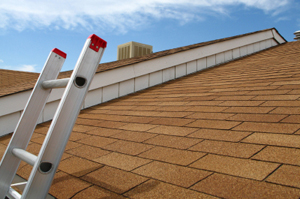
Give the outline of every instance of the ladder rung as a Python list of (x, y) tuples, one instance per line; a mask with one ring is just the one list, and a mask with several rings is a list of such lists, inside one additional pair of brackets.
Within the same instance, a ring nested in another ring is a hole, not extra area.
[(16, 148), (15, 147), (12, 151), (13, 154), (17, 157), (29, 164), (33, 166), (35, 163), (37, 159), (37, 156), (34, 155), (30, 153), (25, 150)]
[(49, 80), (45, 81), (42, 83), (42, 87), (45, 89), (54, 88), (62, 88), (66, 87), (68, 83), (70, 78), (63, 78), (65, 79)]
[(27, 184), (27, 181), (23, 181), (25, 182), (22, 182), (11, 184), (11, 187), (15, 186), (19, 186)]
[(9, 199), (20, 199), (21, 198), (21, 194), (17, 192), (17, 191), (10, 187), (9, 190), (8, 195)]

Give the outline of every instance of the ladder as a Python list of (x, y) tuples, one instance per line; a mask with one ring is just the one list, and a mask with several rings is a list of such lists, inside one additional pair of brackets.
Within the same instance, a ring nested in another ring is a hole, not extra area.
[[(50, 53), (23, 112), (0, 164), (0, 199), (9, 198), (36, 199), (45, 198), (47, 195), (70, 135), (93, 77), (99, 64), (107, 43), (97, 35), (93, 34), (86, 41), (72, 74), (70, 78), (60, 79), (56, 79), (66, 58), (66, 54), (58, 49), (53, 49)], [(38, 120), (49, 96), (51, 92), (52, 88), (61, 88), (66, 87), (50, 126), (38, 156), (36, 156), (26, 151), (28, 145)], [(33, 166), (32, 170), (23, 192), (21, 195), (11, 187), (21, 184), (11, 184), (19, 166), (21, 160)]]

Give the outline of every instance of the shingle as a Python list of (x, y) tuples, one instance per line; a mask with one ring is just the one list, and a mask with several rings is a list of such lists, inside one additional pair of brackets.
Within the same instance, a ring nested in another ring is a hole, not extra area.
[(300, 195), (300, 189), (294, 189), (289, 187), (285, 187), (269, 183), (253, 180), (242, 178), (225, 175), (219, 174), (213, 174), (213, 175), (196, 184), (192, 189), (205, 193), (215, 195), (219, 197), (226, 198), (238, 199), (243, 198), (247, 199), (260, 198), (284, 198), (289, 199), (298, 198)]
[(300, 148), (300, 135), (290, 135), (278, 134), (260, 133), (255, 133), (251, 135), (243, 140), (243, 142), (260, 144), (264, 144), (271, 145), (280, 146), (293, 147)]
[(191, 119), (177, 118), (159, 118), (159, 119), (152, 121), (151, 124), (163, 125), (174, 126), (183, 126), (192, 122), (196, 120)]
[(122, 128), (120, 129), (135, 131), (147, 131), (156, 127), (158, 125), (144, 124), (130, 123), (125, 125), (119, 128)]
[(291, 115), (289, 116), (280, 122), (289, 123), (300, 123), (300, 115)]
[(127, 172), (117, 169), (105, 166), (105, 167), (101, 168), (82, 177), (82, 179), (89, 182), (109, 190), (117, 193), (121, 194), (129, 190), (146, 181), (148, 179), (147, 178), (131, 173)]
[(119, 139), (131, 141), (138, 142), (142, 142), (156, 136), (156, 134), (149, 133), (143, 132), (126, 131), (121, 132), (123, 133), (119, 133), (117, 134), (111, 135), (111, 137)]
[(286, 115), (268, 114), (237, 114), (233, 116), (227, 119), (227, 120), (240, 121), (258, 122), (273, 122), (275, 123), (280, 121), (286, 117), (288, 116)]
[(229, 118), (235, 114), (223, 113), (196, 113), (186, 116), (186, 118), (201, 119), (209, 119), (224, 120), (228, 118)]
[(197, 106), (193, 107), (193, 106), (189, 108), (184, 111), (189, 111), (189, 112), (193, 111), (200, 112), (219, 112), (223, 111), (229, 107), (225, 107), (211, 106)]
[(144, 142), (146, 143), (154, 145), (157, 145), (169, 147), (181, 149), (186, 149), (192, 146), (201, 141), (203, 140), (199, 139), (194, 139), (190, 138), (173, 136), (163, 135), (159, 135), (146, 141)]
[(276, 123), (272, 123), (254, 122), (245, 122), (241, 124), (233, 129), (233, 130), (248, 131), (268, 132), (273, 133), (280, 133), (291, 134), (298, 130), (300, 128), (300, 124), (294, 124)]
[(101, 198), (106, 199), (104, 198), (115, 199), (124, 199), (126, 198), (122, 196), (109, 191), (101, 188), (97, 186), (94, 185), (78, 193), (73, 197), (71, 198), (76, 199), (90, 199)]
[(219, 120), (200, 120), (200, 119), (188, 124), (185, 126), (192, 127), (208, 128), (215, 129), (222, 129), (227, 130), (225, 129), (230, 129), (240, 124), (240, 122), (227, 121)]
[(91, 184), (87, 182), (73, 176), (67, 174), (61, 171), (55, 174), (51, 187), (49, 191), (51, 194), (52, 195), (57, 198), (70, 198), (75, 194), (91, 186)]
[(188, 137), (192, 137), (199, 138), (215, 140), (231, 141), (235, 142), (239, 141), (243, 139), (251, 134), (251, 132), (235, 131), (227, 130), (209, 129), (201, 129), (197, 131), (188, 135)]
[(63, 171), (74, 176), (79, 177), (91, 172), (103, 166), (103, 165), (81, 158), (73, 156), (73, 157), (68, 158), (60, 162), (58, 169)]
[(300, 96), (300, 95), (266, 95), (264, 96), (258, 96), (252, 99), (253, 100), (297, 100)]
[(93, 130), (97, 128), (98, 127), (91, 126), (81, 125), (77, 125), (75, 124), (73, 128), (73, 131), (80, 132), (85, 132)]
[(68, 150), (66, 150), (66, 153), (70, 154), (84, 158), (91, 160), (92, 160), (99, 157), (107, 154), (111, 152), (107, 151), (104, 150), (99, 148), (86, 145), (83, 145), (76, 148)]
[(289, 186), (300, 188), (300, 167), (296, 166), (284, 165), (278, 169), (271, 175), (266, 179), (266, 181)]
[(138, 174), (144, 176), (156, 179), (187, 188), (211, 174), (211, 172), (204, 171), (175, 165), (154, 161), (149, 164), (146, 165), (134, 170), (133, 172)]
[(270, 106), (277, 107), (275, 106), (288, 107), (299, 107), (300, 105), (300, 101), (268, 101), (260, 105), (263, 106)]
[(227, 106), (228, 108), (228, 106), (232, 107), (230, 106), (234, 107), (239, 106), (237, 107), (241, 106), (245, 106), (249, 107), (254, 106), (254, 107), (258, 106), (264, 102), (265, 101), (226, 101), (218, 105), (221, 106)]
[(244, 158), (248, 158), (250, 157), (259, 151), (264, 147), (260, 145), (237, 143), (228, 142), (214, 141), (206, 140), (188, 149), (194, 151), (199, 151), (204, 152), (217, 154), (231, 156)]
[(114, 152), (103, 156), (99, 158), (94, 159), (94, 161), (103, 164), (113, 167), (128, 171), (130, 171), (136, 168), (151, 162), (150, 160), (145, 159), (133, 156), (117, 153)]
[(130, 198), (137, 199), (141, 198), (146, 199), (181, 199), (186, 198), (201, 199), (205, 198), (209, 199), (213, 199), (217, 197), (215, 197), (201, 193), (187, 189), (161, 182), (153, 180), (150, 180), (138, 186), (132, 190), (131, 190), (124, 195), (128, 196)]
[(117, 141), (118, 140), (107, 138), (96, 136), (90, 136), (90, 137), (77, 141), (79, 142), (83, 144), (84, 144), (97, 147), (103, 147), (107, 145)]
[(278, 167), (279, 167), (279, 164), (263, 162), (259, 161), (229, 157), (222, 156), (218, 155), (212, 155), (210, 154), (206, 156), (197, 161), (190, 165), (190, 167), (213, 171), (236, 176), (249, 178), (258, 180), (262, 180), (266, 177)]
[(271, 111), (270, 113), (279, 114), (300, 114), (300, 107), (277, 107), (277, 108)]
[(184, 150), (173, 149), (169, 148), (161, 147), (156, 147), (139, 155), (139, 157), (147, 158), (150, 159), (157, 160), (174, 164), (184, 165), (188, 165), (205, 155), (205, 153), (188, 151)]
[(272, 162), (276, 162), (280, 163), (291, 164), (300, 166), (300, 158), (299, 160), (300, 154), (300, 149), (290, 148), (282, 147), (278, 147), (268, 146), (265, 148), (253, 157), (252, 159), (254, 159)]
[(4, 154), (6, 150), (7, 146), (2, 144), (0, 144), (0, 156), (1, 158)]
[(154, 147), (154, 146), (146, 144), (139, 143), (127, 141), (125, 141), (119, 140), (121, 141), (117, 141), (109, 145), (103, 146), (103, 148), (108, 150), (122, 153), (132, 155), (136, 155), (148, 150)]
[[(227, 109), (222, 111), (222, 112), (233, 113), (267, 113), (274, 109), (274, 107), (231, 107)], [(284, 114), (283, 112), (282, 114)]]
[(118, 129), (104, 128), (100, 127), (98, 128), (88, 132), (85, 132), (88, 134), (100, 136), (109, 136), (107, 137), (124, 132), (123, 130)]
[(167, 126), (160, 125), (148, 131), (149, 132), (160, 134), (170, 135), (185, 136), (197, 130), (196, 128), (183, 127)]

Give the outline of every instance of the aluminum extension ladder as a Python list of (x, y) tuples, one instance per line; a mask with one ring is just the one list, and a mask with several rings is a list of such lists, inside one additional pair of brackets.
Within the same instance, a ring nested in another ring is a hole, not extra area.
[[(56, 79), (66, 58), (66, 54), (56, 48), (51, 51), (23, 112), (0, 164), (0, 199), (8, 198), (37, 199), (45, 198), (47, 195), (61, 158), (78, 115), (89, 86), (97, 68), (107, 44), (104, 40), (93, 34), (86, 41), (72, 74), (70, 78), (60, 79)], [(52, 88), (61, 88), (66, 87), (65, 91), (61, 99), (38, 156), (36, 156), (26, 151), (28, 145), (40, 115), (51, 92)], [(19, 166), (21, 160), (33, 166), (33, 168), (22, 195), (13, 189), (11, 184)]]

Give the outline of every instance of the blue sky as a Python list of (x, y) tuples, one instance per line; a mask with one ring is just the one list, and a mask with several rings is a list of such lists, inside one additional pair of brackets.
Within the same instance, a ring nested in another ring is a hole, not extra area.
[(154, 52), (202, 42), (241, 34), (269, 28), (275, 27), (286, 40), (293, 41), (295, 31), (300, 30), (300, 0), (146, 0), (103, 0), (99, 1), (93, 0), (54, 0), (50, 1), (42, 0), (16, 0), (12, 1), (0, 0), (0, 69), (40, 72), (51, 50), (56, 47), (68, 54), (62, 70), (64, 71), (73, 69), (86, 39), (90, 34), (96, 34), (109, 43), (100, 63), (115, 61), (117, 54), (117, 45), (132, 41), (153, 45)]

